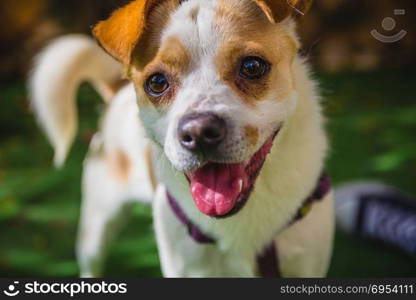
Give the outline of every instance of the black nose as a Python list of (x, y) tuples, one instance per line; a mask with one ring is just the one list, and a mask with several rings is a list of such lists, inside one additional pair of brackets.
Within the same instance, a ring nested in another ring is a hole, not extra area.
[(216, 147), (224, 140), (226, 133), (226, 121), (213, 113), (193, 113), (185, 116), (179, 121), (178, 134), (181, 145), (186, 149), (190, 151), (201, 151), (210, 150)]

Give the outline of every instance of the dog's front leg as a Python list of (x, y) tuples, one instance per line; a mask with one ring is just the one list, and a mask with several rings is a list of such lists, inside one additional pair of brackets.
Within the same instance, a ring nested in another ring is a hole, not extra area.
[(281, 272), (284, 277), (326, 277), (331, 259), (335, 227), (333, 195), (331, 191), (321, 202), (314, 204), (313, 208), (309, 214), (301, 220), (297, 222), (281, 233), (277, 238), (277, 244), (281, 268)]

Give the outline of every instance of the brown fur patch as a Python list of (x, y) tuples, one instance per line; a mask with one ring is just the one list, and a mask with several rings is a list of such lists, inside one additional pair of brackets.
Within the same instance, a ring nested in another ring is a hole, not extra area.
[(244, 127), (244, 131), (248, 141), (249, 146), (253, 147), (258, 144), (257, 143), (259, 138), (259, 129), (256, 127), (251, 125), (247, 125)]
[(100, 45), (111, 55), (127, 66), (131, 63), (132, 55), (138, 47), (141, 47), (152, 44), (148, 41), (149, 35), (162, 28), (166, 23), (169, 18), (161, 18), (161, 14), (166, 15), (166, 11), (170, 12), (179, 5), (180, 0), (135, 0), (114, 12), (109, 19), (100, 22), (94, 27), (93, 32)]
[[(259, 101), (266, 99), (267, 95), (272, 92), (276, 95), (278, 99), (284, 99), (289, 95), (293, 88), (291, 69), (291, 65), (295, 54), (297, 50), (297, 45), (295, 42), (281, 26), (270, 23), (260, 8), (253, 1), (220, 0), (219, 4), (219, 8), (216, 14), (216, 25), (223, 33), (222, 44), (215, 60), (216, 66), (221, 77), (239, 96), (243, 101), (250, 105), (254, 105)], [(268, 74), (262, 78), (257, 80), (248, 80), (238, 76), (243, 58), (248, 56), (258, 56), (269, 62), (271, 67)]]
[(121, 8), (115, 11), (108, 20), (102, 21), (95, 26), (93, 32), (95, 36), (104, 49), (111, 55), (125, 64), (129, 64), (132, 51), (143, 33), (149, 6), (156, 0), (148, 0), (140, 1), (136, 0)]
[[(144, 86), (148, 78), (152, 75), (158, 73), (163, 73), (168, 78), (170, 86), (168, 91), (160, 97), (153, 97), (142, 92), (141, 96), (145, 99), (147, 99), (160, 108), (166, 107), (170, 105), (176, 93), (176, 91), (180, 85), (180, 79), (185, 75), (189, 68), (191, 63), (191, 57), (188, 50), (178, 38), (172, 36), (163, 41), (154, 59), (146, 66), (142, 72), (139, 72), (136, 68), (136, 72), (132, 73), (132, 78), (137, 86), (140, 87)], [(143, 88), (139, 88), (139, 90), (143, 90)]]
[(127, 154), (123, 151), (122, 150), (118, 150), (111, 153), (108, 153), (106, 156), (109, 162), (110, 169), (117, 179), (118, 179), (122, 182), (124, 182), (128, 181), (131, 170), (131, 163), (130, 159)]
[(128, 80), (124, 79), (125, 78), (121, 78), (113, 81), (108, 85), (110, 90), (112, 91), (115, 96), (124, 86), (125, 86), (129, 83)]
[(192, 20), (196, 23), (198, 18), (199, 10), (200, 8), (197, 6), (196, 6), (192, 8), (190, 12), (190, 16)]
[(100, 83), (96, 83), (96, 87), (101, 95), (103, 96), (105, 103), (109, 103), (113, 100), (114, 96), (118, 93), (121, 88), (128, 84), (128, 81), (122, 78), (118, 78), (110, 82)]
[(160, 42), (160, 36), (163, 31), (170, 22), (172, 12), (178, 7), (180, 0), (165, 0), (163, 1), (159, 1), (158, 5), (153, 8), (148, 17), (148, 23), (145, 31), (141, 39), (137, 44), (132, 54), (132, 63), (136, 69), (143, 70), (156, 56), (161, 45)]
[(152, 149), (150, 144), (148, 144), (146, 150), (145, 155), (145, 159), (148, 166), (149, 174), (150, 181), (154, 192), (157, 188), (157, 179), (154, 167), (152, 155)]
[(277, 23), (283, 20), (287, 17), (291, 15), (296, 16), (301, 16), (305, 14), (309, 9), (312, 4), (313, 0), (252, 0), (261, 8), (269, 20), (269, 21), (273, 23)]
[(173, 71), (178, 74), (183, 76), (189, 68), (191, 57), (187, 49), (179, 39), (175, 37), (171, 36), (164, 41), (158, 54), (156, 58), (155, 65), (160, 63), (166, 66)]
[(287, 0), (253, 0), (263, 11), (271, 23), (276, 23), (282, 20), (290, 14), (290, 8), (289, 8)]

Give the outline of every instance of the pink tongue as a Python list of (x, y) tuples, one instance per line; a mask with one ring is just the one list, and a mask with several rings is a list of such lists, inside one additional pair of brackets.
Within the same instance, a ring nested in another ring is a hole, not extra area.
[(210, 163), (205, 166), (189, 174), (189, 176), (191, 183), (191, 192), (194, 200), (199, 210), (203, 213), (210, 216), (219, 216), (224, 215), (231, 211), (236, 204), (241, 191), (241, 185), (245, 186), (247, 179), (243, 164), (222, 164)]

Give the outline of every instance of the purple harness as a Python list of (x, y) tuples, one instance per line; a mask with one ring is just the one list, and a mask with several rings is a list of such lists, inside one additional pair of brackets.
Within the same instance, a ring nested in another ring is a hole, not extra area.
[[(257, 256), (257, 263), (260, 276), (264, 278), (281, 278), (277, 249), (275, 243), (271, 242), (269, 246), (267, 246), (261, 254)], [(186, 215), (174, 197), (167, 191), (167, 200), (172, 210), (182, 224), (187, 227), (189, 234), (195, 242), (203, 244), (212, 244), (216, 242), (216, 240), (202, 232), (198, 226), (193, 223)], [(305, 217), (310, 211), (314, 203), (322, 200), (329, 191), (331, 187), (331, 183), (330, 178), (327, 173), (323, 173), (320, 178), (314, 190), (307, 199), (306, 198), (301, 208), (297, 212), (290, 223), (289, 222), (288, 227)]]

